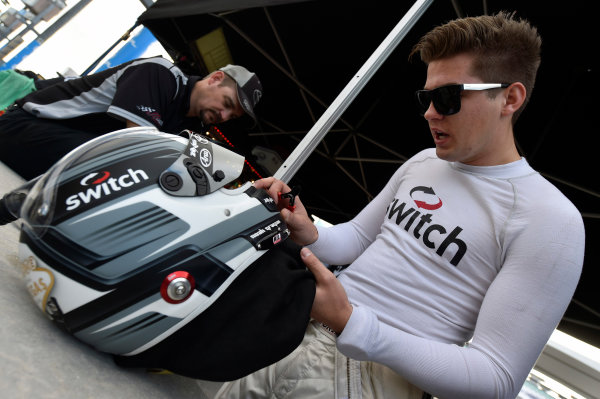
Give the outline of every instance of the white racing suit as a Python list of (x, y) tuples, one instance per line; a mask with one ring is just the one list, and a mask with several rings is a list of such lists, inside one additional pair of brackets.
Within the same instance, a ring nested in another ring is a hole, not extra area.
[(221, 399), (259, 399), (305, 398), (316, 399), (357, 399), (378, 398), (401, 399), (422, 399), (423, 391), (409, 383), (386, 366), (372, 362), (360, 362), (346, 357), (336, 349), (336, 337), (318, 322), (312, 321), (308, 327), (301, 345), (283, 360), (260, 370), (242, 379), (224, 384), (215, 397)]

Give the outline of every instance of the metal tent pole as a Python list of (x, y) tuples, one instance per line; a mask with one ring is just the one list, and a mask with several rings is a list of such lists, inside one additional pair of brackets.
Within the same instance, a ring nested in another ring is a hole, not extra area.
[[(80, 75), (85, 76), (91, 73), (106, 57), (118, 44), (129, 39), (131, 34), (140, 24), (137, 20), (134, 25), (130, 28), (114, 43), (102, 54)], [(150, 8), (154, 4), (154, 0), (140, 0), (146, 9)]]
[(317, 121), (273, 176), (287, 183), (295, 174), (325, 135), (387, 58), (408, 32), (431, 4), (434, 0), (417, 0), (404, 16), (364, 64)]

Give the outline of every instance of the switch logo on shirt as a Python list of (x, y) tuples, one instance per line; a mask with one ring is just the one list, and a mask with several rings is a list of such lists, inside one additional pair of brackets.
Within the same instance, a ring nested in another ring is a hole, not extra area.
[(386, 214), (387, 218), (408, 232), (412, 231), (412, 235), (417, 239), (422, 241), (425, 246), (431, 249), (436, 249), (436, 254), (442, 257), (447, 249), (449, 252), (446, 256), (453, 266), (457, 266), (467, 251), (467, 244), (462, 240), (458, 238), (459, 234), (464, 230), (460, 227), (456, 226), (448, 233), (449, 229), (440, 224), (434, 223), (433, 214), (428, 212), (437, 210), (442, 207), (443, 202), (436, 194), (432, 187), (418, 186), (410, 190), (409, 194), (414, 204), (414, 206), (395, 198), (386, 209)]
[(413, 200), (418, 208), (429, 210), (434, 210), (439, 209), (442, 205), (442, 201), (434, 192), (433, 188), (423, 186), (419, 186), (414, 188), (410, 191), (410, 195)]

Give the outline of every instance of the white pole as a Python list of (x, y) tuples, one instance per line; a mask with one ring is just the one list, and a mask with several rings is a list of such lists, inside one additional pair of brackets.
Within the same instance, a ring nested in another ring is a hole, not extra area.
[(434, 0), (417, 0), (395, 27), (364, 64), (309, 131), (303, 139), (275, 173), (274, 177), (287, 183), (295, 174), (332, 126), (339, 118), (354, 99), (399, 43), (431, 4)]

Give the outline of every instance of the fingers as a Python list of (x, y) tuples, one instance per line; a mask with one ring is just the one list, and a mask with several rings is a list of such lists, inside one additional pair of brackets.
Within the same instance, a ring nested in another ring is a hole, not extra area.
[(288, 193), (292, 190), (285, 183), (272, 177), (268, 177), (255, 181), (254, 186), (258, 189), (264, 189), (274, 201), (281, 213), (282, 218), (290, 230), (292, 240), (301, 245), (308, 245), (316, 241), (318, 234), (317, 230), (309, 216), (302, 202), (298, 196), (295, 197), (295, 206), (293, 210), (286, 208), (289, 204), (289, 199), (285, 198), (280, 199), (278, 193)]
[(272, 177), (266, 177), (268, 178), (263, 178), (255, 181), (254, 184), (255, 187), (261, 189), (268, 189), (268, 187), (270, 187), (276, 179)]
[(282, 190), (289, 191), (290, 189), (284, 182), (273, 177), (268, 177), (266, 178), (260, 179), (254, 182), (254, 186), (259, 189), (261, 188), (266, 190), (270, 192), (276, 189), (275, 193)]
[[(284, 205), (279, 205), (279, 193), (286, 193), (292, 191), (287, 184), (280, 180), (276, 179), (273, 177), (269, 177), (258, 180), (254, 182), (254, 187), (260, 189), (264, 189), (280, 208)], [(285, 201), (280, 201), (284, 204), (287, 204), (287, 200), (283, 200)]]

